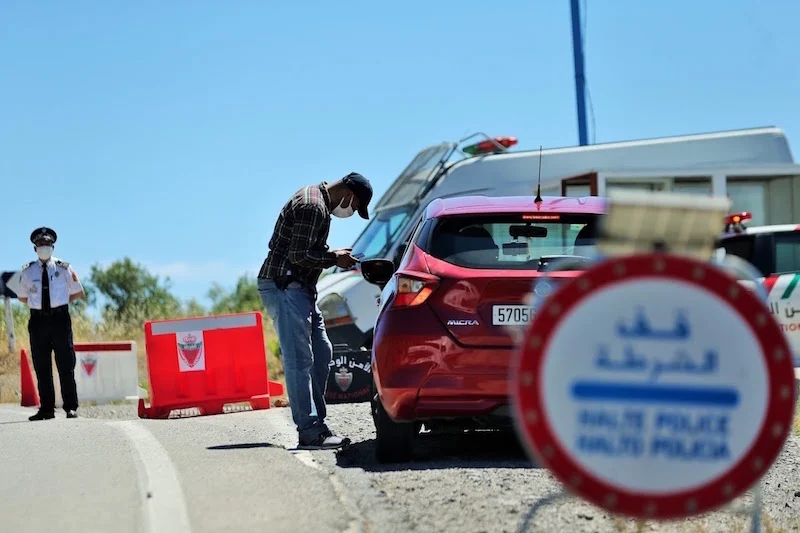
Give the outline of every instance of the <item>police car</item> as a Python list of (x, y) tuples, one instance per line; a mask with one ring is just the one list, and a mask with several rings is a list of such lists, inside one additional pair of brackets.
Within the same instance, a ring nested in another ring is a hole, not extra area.
[(757, 279), (764, 287), (768, 295), (767, 305), (791, 344), (794, 354), (795, 367), (800, 366), (800, 286), (800, 224), (767, 225), (748, 227), (744, 224), (753, 218), (750, 212), (733, 213), (726, 217), (724, 233), (719, 239), (717, 245), (718, 258), (727, 255), (738, 256), (754, 266), (761, 276)]

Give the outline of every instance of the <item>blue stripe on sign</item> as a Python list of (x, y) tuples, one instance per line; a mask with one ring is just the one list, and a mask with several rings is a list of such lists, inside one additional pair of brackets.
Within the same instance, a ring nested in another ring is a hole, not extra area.
[(739, 394), (737, 390), (728, 388), (640, 385), (624, 383), (617, 383), (581, 381), (574, 383), (572, 389), (573, 397), (580, 400), (595, 401), (605, 400), (627, 402), (631, 401), (664, 404), (679, 404), (733, 407), (739, 404)]

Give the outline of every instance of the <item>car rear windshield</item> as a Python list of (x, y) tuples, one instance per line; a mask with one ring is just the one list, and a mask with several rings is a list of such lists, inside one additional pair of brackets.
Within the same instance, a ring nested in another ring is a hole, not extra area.
[(719, 244), (720, 248), (724, 248), (727, 255), (734, 255), (753, 263), (753, 258), (754, 240), (752, 235), (743, 235), (741, 236), (726, 238)]
[(440, 218), (432, 233), (427, 247), (430, 254), (437, 258), (459, 266), (486, 269), (537, 269), (540, 259), (557, 256), (570, 256), (591, 257), (595, 256), (595, 241), (599, 216), (592, 214), (572, 214), (542, 213), (540, 214), (465, 215)]

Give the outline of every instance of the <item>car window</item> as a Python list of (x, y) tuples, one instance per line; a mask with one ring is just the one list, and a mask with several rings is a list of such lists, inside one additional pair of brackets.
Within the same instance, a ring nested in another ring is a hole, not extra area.
[(405, 245), (399, 246), (395, 253), (394, 262), (396, 267), (400, 265), (408, 249), (410, 243), (414, 243), (417, 241), (420, 232), (422, 228), (424, 219), (420, 217), (417, 222), (414, 228)]
[(598, 215), (588, 214), (543, 214), (539, 215), (513, 214), (509, 215), (477, 215), (446, 217), (439, 218), (430, 241), (430, 252), (434, 257), (461, 266), (476, 268), (501, 269), (536, 269), (540, 258), (548, 256), (574, 255), (592, 258), (595, 254), (595, 242)]
[(410, 217), (411, 206), (405, 207), (378, 213), (370, 222), (365, 230), (357, 240), (353, 247), (353, 253), (359, 253), (364, 254), (365, 259), (380, 257), (385, 253), (393, 241), (396, 235)]
[(409, 243), (415, 243), (418, 241), (425, 219), (421, 217), (417, 222), (417, 223), (409, 238)]
[(780, 273), (800, 271), (800, 235), (793, 233), (775, 234), (775, 265), (776, 273)]
[(722, 241), (721, 245), (725, 250), (725, 255), (733, 255), (746, 260), (752, 263), (752, 258), (754, 247), (754, 237), (747, 235), (727, 238)]

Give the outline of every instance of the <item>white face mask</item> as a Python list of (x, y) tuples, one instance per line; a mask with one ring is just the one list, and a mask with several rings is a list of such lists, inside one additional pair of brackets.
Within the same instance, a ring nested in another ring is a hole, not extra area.
[(353, 215), (355, 211), (352, 205), (353, 202), (351, 198), (350, 202), (350, 206), (346, 207), (342, 207), (343, 202), (344, 204), (345, 199), (343, 199), (338, 206), (337, 206), (332, 210), (332, 214), (340, 218), (347, 218)]
[(52, 255), (53, 250), (53, 246), (36, 246), (36, 252), (38, 256), (42, 261), (46, 261), (50, 259)]

